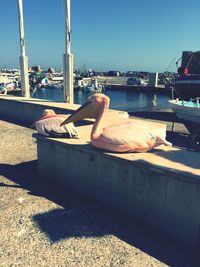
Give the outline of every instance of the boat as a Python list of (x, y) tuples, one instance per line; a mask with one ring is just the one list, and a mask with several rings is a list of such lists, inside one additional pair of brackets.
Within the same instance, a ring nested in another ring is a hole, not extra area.
[(86, 92), (97, 93), (102, 93), (106, 90), (105, 89), (104, 85), (100, 84), (99, 84), (97, 79), (86, 79), (88, 80), (82, 79), (76, 79), (74, 85), (74, 90), (78, 90)]
[(0, 84), (0, 95), (7, 95), (7, 88), (5, 86), (1, 86)]
[(103, 93), (105, 90), (104, 86), (99, 84), (95, 86), (94, 84), (92, 84), (84, 86), (83, 91), (86, 92), (99, 93)]
[(195, 149), (196, 151), (200, 151), (200, 97), (193, 99), (191, 97), (190, 101), (180, 100), (178, 98), (176, 99), (169, 100), (169, 105), (171, 109), (175, 112), (177, 116), (182, 122), (188, 130), (190, 134), (191, 140), (191, 147)]
[[(191, 147), (200, 152), (200, 51), (193, 52), (191, 51), (183, 51), (182, 56), (179, 60), (181, 59), (181, 65), (178, 69), (178, 73), (176, 78), (174, 82), (174, 86), (172, 89), (172, 100), (169, 100), (169, 105), (171, 109), (175, 112), (178, 118), (182, 120), (183, 123), (188, 130), (190, 134), (191, 140)], [(178, 64), (178, 61), (175, 63)]]
[(63, 83), (61, 82), (50, 82), (42, 87), (45, 87), (43, 88), (54, 89), (63, 89)]
[(74, 90), (79, 91), (93, 91), (91, 90), (93, 89), (88, 87), (91, 85), (91, 78), (79, 77), (75, 77), (74, 80)]
[[(179, 98), (180, 99), (184, 100), (189, 101), (190, 98), (195, 98), (200, 96), (200, 51), (193, 52), (191, 51), (183, 51), (182, 53), (182, 57), (176, 62), (177, 68), (177, 75), (175, 79), (173, 88), (172, 88), (174, 96)], [(181, 59), (181, 65), (178, 69), (178, 63)]]

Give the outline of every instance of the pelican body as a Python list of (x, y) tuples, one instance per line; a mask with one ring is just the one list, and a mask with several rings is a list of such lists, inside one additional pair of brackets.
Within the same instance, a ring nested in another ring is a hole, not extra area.
[(49, 109), (45, 109), (42, 114), (42, 115), (33, 125), (40, 134), (51, 137), (62, 137), (75, 138), (79, 138), (78, 132), (73, 123), (70, 123), (66, 125), (62, 126), (59, 125), (68, 118), (68, 115), (60, 114), (56, 114), (53, 110)]
[(151, 150), (159, 145), (163, 144), (171, 146), (171, 143), (167, 142), (165, 138), (166, 134), (166, 126), (157, 128), (154, 127), (147, 122), (139, 120), (129, 119), (121, 119), (118, 117), (114, 116), (110, 119), (108, 119), (108, 112), (110, 99), (106, 95), (97, 93), (90, 96), (87, 102), (77, 110), (73, 113), (61, 124), (62, 126), (66, 124), (86, 118), (94, 118), (95, 120), (91, 132), (91, 143), (94, 147), (113, 152), (145, 152)]

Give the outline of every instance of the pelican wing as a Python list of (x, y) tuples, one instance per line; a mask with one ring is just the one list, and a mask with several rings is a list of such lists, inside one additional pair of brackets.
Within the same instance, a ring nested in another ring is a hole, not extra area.
[(161, 144), (165, 144), (167, 145), (171, 144), (169, 143), (165, 140), (166, 129), (166, 125), (161, 129), (157, 129), (144, 122), (136, 121), (132, 121), (134, 122), (128, 122), (120, 124), (118, 124), (104, 128), (103, 132), (101, 136), (101, 141), (108, 144), (109, 148), (109, 145), (124, 146), (128, 147), (130, 151), (137, 151), (141, 152), (143, 151), (147, 151)]
[(65, 137), (67, 136), (71, 138), (79, 138), (79, 136), (78, 132), (73, 123), (70, 123), (63, 126), (60, 126), (60, 124), (69, 116), (62, 116), (57, 115), (44, 119), (38, 120), (35, 124), (36, 130), (41, 134), (46, 136), (59, 137)]

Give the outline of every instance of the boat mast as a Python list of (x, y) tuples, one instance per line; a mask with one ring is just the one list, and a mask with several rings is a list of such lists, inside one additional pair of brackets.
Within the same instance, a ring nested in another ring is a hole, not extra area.
[(63, 66), (64, 86), (64, 101), (69, 103), (73, 103), (74, 99), (73, 84), (73, 56), (71, 53), (71, 38), (70, 11), (70, 0), (65, 0), (65, 53), (63, 56)]
[(19, 57), (20, 65), (21, 83), (21, 85), (22, 95), (28, 98), (30, 98), (29, 80), (28, 71), (28, 57), (26, 57), (25, 52), (25, 41), (24, 28), (23, 17), (23, 13), (22, 0), (18, 0), (18, 4), (19, 20), (19, 28), (20, 40), (20, 44), (21, 56)]

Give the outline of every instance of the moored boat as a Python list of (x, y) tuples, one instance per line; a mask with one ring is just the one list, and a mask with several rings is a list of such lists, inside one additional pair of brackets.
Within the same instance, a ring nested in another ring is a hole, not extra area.
[(182, 120), (183, 123), (186, 127), (190, 133), (191, 137), (191, 145), (195, 150), (200, 151), (200, 97), (198, 97), (194, 99), (190, 99), (190, 101), (186, 101), (177, 99), (169, 100), (169, 105), (171, 109), (175, 112), (178, 118)]
[(175, 63), (178, 64), (178, 61), (181, 60), (181, 65), (178, 69), (178, 73), (176, 78), (174, 82), (174, 91), (175, 97), (188, 101), (191, 98), (195, 98), (200, 96), (200, 51), (195, 52), (187, 51), (183, 51), (182, 53), (182, 57)]
[(0, 95), (7, 95), (7, 88), (4, 86), (0, 85)]

